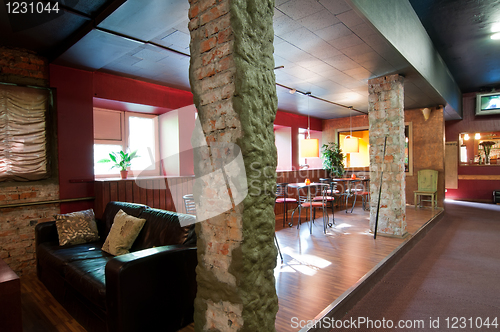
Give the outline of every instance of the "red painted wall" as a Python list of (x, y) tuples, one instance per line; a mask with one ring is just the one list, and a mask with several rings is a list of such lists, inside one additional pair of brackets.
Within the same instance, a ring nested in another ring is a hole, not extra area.
[(93, 97), (119, 101), (131, 103), (147, 105), (164, 108), (168, 110), (172, 110), (193, 104), (193, 97), (191, 91), (185, 91), (136, 80), (98, 72), (94, 72), (94, 78)]
[[(460, 133), (469, 133), (498, 131), (500, 127), (500, 115), (482, 116), (475, 116), (475, 111), (476, 93), (468, 93), (463, 95), (463, 120), (449, 121), (445, 122), (445, 136), (447, 142), (458, 141), (458, 137)], [(447, 189), (446, 198), (479, 201), (485, 201), (492, 202), (492, 190), (500, 190), (500, 180), (458, 180), (458, 189)], [(491, 165), (473, 166), (458, 166), (458, 175), (500, 175), (500, 166)]]
[[(58, 116), (58, 138), (60, 199), (90, 197), (94, 196), (93, 169), (93, 106), (96, 101), (105, 103), (109, 100), (112, 105), (121, 105), (129, 111), (130, 104), (153, 106), (144, 108), (143, 112), (162, 113), (167, 111), (184, 107), (193, 103), (191, 91), (185, 91), (103, 73), (91, 72), (55, 65), (50, 65), (50, 86), (57, 89), (55, 103)], [(298, 128), (307, 128), (307, 116), (294, 114), (278, 111), (275, 124), (292, 127), (292, 135), (295, 139), (292, 143), (292, 158), (297, 161), (294, 166), (298, 167)], [(65, 213), (93, 207), (93, 202), (65, 203), (61, 204), (61, 212)], [(310, 118), (311, 130), (322, 131), (322, 119)]]
[[(93, 90), (92, 73), (85, 71), (50, 64), (50, 86), (56, 89), (55, 103), (57, 112), (59, 171), (60, 199), (88, 197), (94, 196), (94, 182), (84, 182), (76, 183), (71, 181), (86, 180), (93, 180), (93, 111), (92, 96)], [(64, 213), (91, 207), (94, 203), (90, 202), (67, 203), (61, 204), (61, 212)]]
[[(280, 111), (278, 110), (275, 120), (274, 124), (288, 127), (307, 128), (308, 126), (308, 120), (307, 116)], [(316, 118), (310, 117), (310, 129), (316, 131), (322, 131), (322, 120)]]

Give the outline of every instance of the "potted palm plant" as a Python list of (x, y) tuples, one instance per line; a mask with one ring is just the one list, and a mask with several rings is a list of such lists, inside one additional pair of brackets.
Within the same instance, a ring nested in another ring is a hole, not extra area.
[(345, 157), (340, 148), (336, 143), (331, 142), (327, 144), (323, 144), (322, 148), (323, 168), (329, 172), (331, 176), (339, 177), (343, 176), (345, 171), (343, 161)]
[(122, 179), (126, 179), (128, 174), (127, 168), (131, 166), (131, 160), (138, 157), (137, 150), (129, 153), (123, 151), (117, 152), (113, 152), (109, 153), (109, 158), (105, 158), (98, 161), (98, 163), (106, 163), (110, 162), (113, 163), (111, 169), (116, 168), (120, 168), (120, 174)]

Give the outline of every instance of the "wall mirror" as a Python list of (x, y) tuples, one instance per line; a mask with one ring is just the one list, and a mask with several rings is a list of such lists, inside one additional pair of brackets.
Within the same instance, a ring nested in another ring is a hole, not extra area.
[(460, 150), (459, 154), (461, 166), (473, 166), (486, 165), (500, 165), (500, 131), (495, 132), (486, 132), (464, 133), (459, 133), (459, 142)]

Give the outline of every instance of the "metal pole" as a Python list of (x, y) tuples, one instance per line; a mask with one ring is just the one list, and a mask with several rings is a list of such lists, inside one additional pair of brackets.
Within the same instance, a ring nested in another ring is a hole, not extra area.
[(379, 214), (380, 204), (381, 196), (381, 192), (383, 177), (384, 165), (386, 149), (387, 135), (384, 140), (384, 145), (382, 163), (382, 169), (380, 178), (379, 191), (377, 207), (377, 211), (375, 224), (374, 233), (374, 239), (376, 239), (377, 233), (378, 224)]

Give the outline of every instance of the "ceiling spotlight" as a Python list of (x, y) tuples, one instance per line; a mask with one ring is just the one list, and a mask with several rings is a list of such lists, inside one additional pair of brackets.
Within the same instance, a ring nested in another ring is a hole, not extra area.
[(499, 40), (500, 38), (500, 33), (496, 33), (492, 35), (491, 36), (490, 38), (494, 40)]
[(495, 33), (496, 32), (500, 32), (500, 23), (495, 23), (492, 25), (491, 32)]
[(297, 90), (296, 89), (292, 89), (290, 90), (289, 91), (290, 94), (295, 94)]

